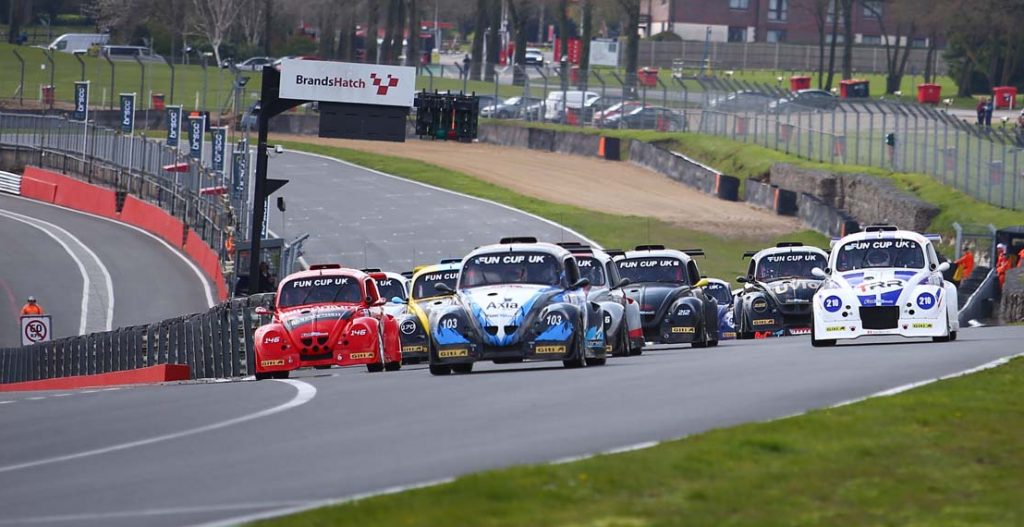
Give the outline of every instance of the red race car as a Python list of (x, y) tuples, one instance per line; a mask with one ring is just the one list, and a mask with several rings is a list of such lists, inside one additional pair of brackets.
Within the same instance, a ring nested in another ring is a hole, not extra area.
[(401, 360), (398, 324), (393, 317), (385, 313), (383, 307), (388, 299), (381, 298), (373, 278), (359, 270), (343, 268), (336, 264), (311, 265), (310, 270), (291, 274), (282, 281), (277, 292), (275, 309), (256, 308), (258, 314), (273, 314), (273, 321), (257, 329), (254, 336), (257, 379), (287, 378), (290, 372), (301, 367), (328, 368), (333, 365), (344, 366), (365, 364), (369, 372), (400, 370)]

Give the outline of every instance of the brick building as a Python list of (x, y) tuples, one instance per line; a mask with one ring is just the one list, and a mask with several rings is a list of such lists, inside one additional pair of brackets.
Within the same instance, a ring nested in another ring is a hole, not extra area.
[[(641, 0), (641, 18), (647, 27), (641, 29), (654, 34), (665, 31), (675, 32), (685, 40), (703, 41), (710, 30), (710, 40), (718, 42), (777, 42), (797, 44), (817, 44), (819, 38), (816, 20), (815, 6), (820, 2), (813, 0)], [(882, 45), (883, 41), (878, 21), (868, 4), (879, 11), (885, 8), (882, 0), (865, 2), (856, 1), (852, 21), (855, 43), (869, 45)], [(922, 38), (914, 42), (914, 47), (926, 47), (926, 40)], [(841, 19), (837, 38), (841, 43), (844, 33)], [(831, 34), (831, 18), (827, 18), (826, 33)]]

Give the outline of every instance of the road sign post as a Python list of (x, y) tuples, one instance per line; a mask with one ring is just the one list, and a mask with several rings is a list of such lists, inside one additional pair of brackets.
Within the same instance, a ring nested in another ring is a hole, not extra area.
[(21, 338), (22, 347), (43, 342), (48, 342), (52, 340), (51, 323), (51, 315), (20, 316)]

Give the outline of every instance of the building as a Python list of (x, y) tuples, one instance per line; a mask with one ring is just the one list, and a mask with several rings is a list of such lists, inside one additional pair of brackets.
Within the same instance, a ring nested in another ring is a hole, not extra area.
[[(717, 42), (755, 42), (805, 44), (818, 44), (819, 38), (816, 9), (818, 5), (833, 6), (833, 2), (822, 2), (818, 0), (641, 0), (641, 20), (650, 22), (643, 30), (653, 34), (668, 31), (678, 34), (685, 40), (703, 41), (710, 35), (710, 40)], [(884, 0), (857, 0), (852, 22), (855, 43), (869, 45), (883, 45), (880, 25), (875, 11), (883, 12)], [(832, 19), (829, 13), (826, 26), (827, 40), (831, 38)], [(921, 38), (912, 43), (916, 47), (926, 47), (927, 39)], [(841, 19), (836, 41), (842, 42), (844, 32)]]

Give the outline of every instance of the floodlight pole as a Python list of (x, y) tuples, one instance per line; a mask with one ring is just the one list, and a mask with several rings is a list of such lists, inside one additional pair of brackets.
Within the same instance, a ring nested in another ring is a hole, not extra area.
[(255, 177), (253, 188), (253, 209), (249, 233), (250, 243), (250, 255), (248, 285), (248, 293), (251, 295), (259, 292), (259, 269), (261, 257), (262, 227), (263, 216), (266, 212), (266, 201), (268, 196), (283, 186), (288, 180), (267, 179), (268, 163), (268, 126), (270, 118), (307, 101), (279, 98), (280, 72), (269, 66), (264, 66), (261, 90), (260, 111), (257, 118), (258, 132)]

